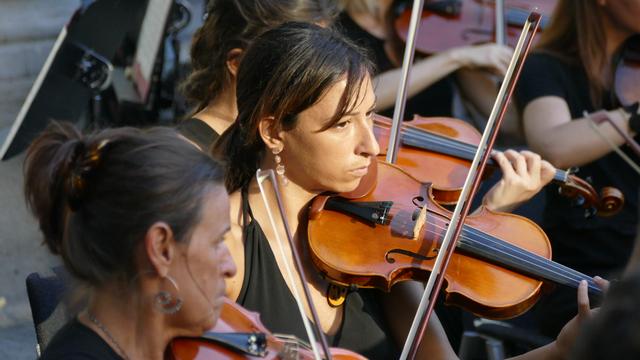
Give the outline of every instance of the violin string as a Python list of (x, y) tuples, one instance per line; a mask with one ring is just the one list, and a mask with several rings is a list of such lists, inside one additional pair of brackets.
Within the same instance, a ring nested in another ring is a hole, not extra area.
[[(500, 252), (504, 254), (513, 255), (497, 248), (497, 246), (502, 246), (508, 248), (516, 255), (518, 260), (525, 261), (531, 264), (541, 266), (547, 265), (553, 267), (557, 271), (551, 272), (561, 276), (564, 272), (564, 276), (576, 282), (576, 283), (583, 279), (589, 280), (587, 276), (553, 261), (527, 251), (525, 251), (507, 242), (498, 239), (477, 229), (465, 225), (463, 231), (470, 234), (474, 231), (476, 236), (495, 246), (488, 249)], [(486, 245), (485, 243), (477, 242), (471, 236), (464, 236), (460, 239), (475, 242), (472, 244)], [(444, 231), (446, 228), (433, 223), (429, 223), (439, 229)], [(436, 234), (435, 230), (430, 233)], [(440, 217), (436, 219), (443, 221)], [(573, 275), (578, 277), (571, 276)]]
[[(477, 229), (464, 225), (463, 232), (460, 236), (461, 241), (465, 241), (472, 246), (476, 245), (488, 246), (490, 250), (503, 255), (514, 257), (518, 260), (536, 266), (545, 272), (557, 276), (558, 278), (567, 280), (566, 285), (571, 285), (576, 287), (581, 280), (587, 280), (591, 289), (599, 291), (599, 287), (596, 286), (591, 277), (587, 276), (565, 266), (527, 251), (524, 251), (513, 245), (498, 239)], [(447, 226), (442, 226), (432, 222), (427, 222), (426, 224), (432, 225), (435, 229), (445, 231)], [(466, 233), (486, 241), (484, 243), (476, 241), (473, 237), (464, 234)], [(434, 235), (439, 235), (435, 230), (426, 230), (427, 233)], [(499, 249), (498, 245), (509, 248), (510, 252)], [(436, 217), (437, 220), (445, 224), (446, 220)]]
[(429, 144), (436, 144), (444, 146), (448, 146), (454, 150), (466, 152), (472, 157), (475, 153), (476, 147), (466, 143), (429, 132), (425, 130), (405, 125), (402, 132), (403, 136), (410, 138), (418, 143), (422, 143), (422, 147), (426, 150), (429, 150)]
[[(538, 266), (547, 272), (549, 270), (544, 268), (544, 264), (555, 268), (549, 271), (553, 274), (573, 281), (575, 286), (582, 278), (588, 280), (591, 286), (591, 278), (572, 269), (565, 267), (562, 265), (539, 256), (528, 252), (524, 252), (516, 247), (509, 244), (511, 249), (519, 259), (524, 260), (523, 257), (527, 257), (530, 259), (527, 262)], [(406, 137), (417, 141), (417, 143), (428, 142), (423, 148), (428, 149), (428, 143), (434, 143), (448, 146), (456, 150), (464, 152), (475, 152), (475, 148), (473, 145), (464, 143), (453, 139), (449, 139), (436, 134), (431, 133), (422, 129), (416, 128), (406, 125), (403, 129), (403, 133)], [(479, 237), (484, 240), (491, 242), (495, 247), (496, 243), (493, 237), (489, 238), (481, 231)], [(473, 241), (471, 237), (465, 237), (464, 234), (460, 237), (469, 241)], [(440, 230), (445, 230), (446, 228), (440, 226)], [(435, 235), (435, 231), (430, 232)], [(503, 246), (508, 243), (504, 242)], [(476, 231), (479, 230), (471, 228)]]
[[(508, 247), (510, 251), (506, 251), (496, 247), (492, 247), (488, 244), (476, 241), (472, 237), (461, 234), (461, 241), (467, 241), (467, 244), (473, 247), (475, 246), (476, 250), (481, 249), (478, 245), (483, 247), (494, 253), (505, 255), (524, 263), (535, 266), (547, 273), (555, 276), (558, 280), (554, 280), (553, 276), (549, 276), (550, 280), (572, 286), (577, 287), (580, 280), (587, 280), (591, 289), (598, 290), (595, 286), (590, 277), (586, 276), (552, 261), (531, 253), (522, 251), (510, 244), (506, 243), (501, 244), (497, 243), (493, 239), (485, 237), (481, 235), (478, 237), (483, 237), (494, 245), (500, 245)], [(429, 233), (437, 235), (436, 231), (426, 231)], [(566, 280), (566, 282), (560, 281), (561, 280)]]
[(458, 151), (462, 151), (468, 153), (471, 155), (475, 154), (476, 147), (474, 145), (465, 143), (457, 140), (451, 139), (438, 135), (431, 133), (427, 131), (411, 127), (406, 127), (403, 134), (418, 142), (424, 142), (423, 145), (427, 150), (430, 143), (434, 143), (439, 145), (448, 146), (453, 149)]
[(291, 335), (276, 333), (272, 334), (277, 338), (283, 342), (287, 344), (292, 344), (303, 349), (311, 351), (312, 349), (310, 345), (306, 342), (300, 339), (295, 336)]
[[(458, 152), (458, 155), (454, 154), (449, 154), (447, 155), (458, 156), (466, 160), (471, 160), (477, 150), (476, 146), (440, 135), (431, 133), (422, 129), (410, 127), (406, 127), (403, 133), (404, 139), (411, 141), (408, 145), (417, 147), (429, 151), (436, 151), (433, 145), (438, 145), (442, 147), (448, 147), (453, 152)], [(553, 180), (557, 182), (566, 183), (568, 174), (566, 170), (556, 169)]]

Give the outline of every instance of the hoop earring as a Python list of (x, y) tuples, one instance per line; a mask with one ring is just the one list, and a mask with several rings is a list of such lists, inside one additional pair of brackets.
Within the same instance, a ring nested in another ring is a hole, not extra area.
[(162, 313), (167, 314), (174, 314), (178, 312), (182, 307), (183, 301), (179, 296), (179, 289), (175, 281), (171, 276), (168, 275), (162, 279), (167, 279), (169, 283), (175, 288), (176, 294), (175, 299), (172, 294), (168, 291), (163, 290), (158, 292), (154, 297), (154, 304), (156, 309)]
[(276, 173), (280, 176), (282, 183), (285, 187), (288, 183), (288, 179), (285, 175), (285, 167), (279, 154), (281, 153), (283, 149), (282, 148), (278, 149), (274, 148), (273, 147), (272, 152), (274, 156), (274, 160), (276, 165), (275, 169)]

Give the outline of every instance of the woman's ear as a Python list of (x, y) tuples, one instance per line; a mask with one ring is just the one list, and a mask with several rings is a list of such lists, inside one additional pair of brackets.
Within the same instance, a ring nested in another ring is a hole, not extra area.
[(260, 135), (268, 150), (277, 150), (278, 152), (282, 150), (284, 146), (282, 138), (283, 138), (283, 133), (277, 123), (273, 116), (269, 116), (261, 119), (259, 123), (259, 131)]
[(164, 277), (167, 275), (172, 264), (175, 260), (176, 248), (176, 243), (171, 229), (168, 224), (161, 222), (157, 222), (150, 227), (145, 235), (144, 243), (145, 253), (152, 268), (159, 276)]
[(241, 57), (243, 53), (243, 50), (239, 48), (232, 48), (227, 54), (226, 65), (229, 72), (235, 77), (237, 76), (237, 72), (240, 64)]

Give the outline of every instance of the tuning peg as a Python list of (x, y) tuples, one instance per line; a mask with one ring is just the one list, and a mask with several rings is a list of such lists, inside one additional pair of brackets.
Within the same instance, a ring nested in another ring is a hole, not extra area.
[(585, 208), (584, 213), (584, 217), (588, 219), (589, 218), (593, 217), (597, 212), (597, 209), (594, 207), (587, 207), (589, 208)]

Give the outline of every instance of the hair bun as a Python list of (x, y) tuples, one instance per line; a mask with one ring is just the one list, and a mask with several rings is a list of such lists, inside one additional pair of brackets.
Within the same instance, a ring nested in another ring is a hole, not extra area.
[(105, 139), (99, 143), (87, 148), (85, 141), (78, 140), (73, 151), (73, 156), (71, 160), (70, 173), (68, 179), (68, 200), (69, 206), (72, 211), (76, 211), (80, 206), (83, 198), (86, 193), (88, 179), (99, 165), (102, 159), (104, 149), (109, 141)]

